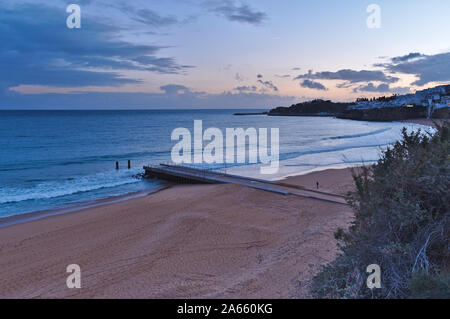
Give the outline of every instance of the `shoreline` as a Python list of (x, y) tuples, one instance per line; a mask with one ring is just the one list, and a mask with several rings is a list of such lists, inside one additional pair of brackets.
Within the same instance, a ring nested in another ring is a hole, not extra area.
[[(137, 198), (151, 195), (177, 185), (184, 185), (182, 184), (173, 184), (169, 182), (166, 182), (160, 186), (152, 189), (128, 193), (116, 196), (111, 196), (90, 201), (85, 201), (74, 204), (52, 209), (37, 210), (10, 216), (0, 218), (0, 230), (5, 227), (23, 223), (57, 215), (69, 213), (75, 213), (87, 209), (112, 204)], [(303, 171), (282, 176), (270, 182), (285, 182), (292, 178), (309, 175), (309, 174), (331, 170), (350, 169), (359, 167), (362, 165), (369, 165), (373, 163), (349, 164), (343, 163), (328, 166), (318, 167), (307, 171)]]
[[(96, 207), (103, 206), (130, 200), (137, 198), (151, 195), (167, 189), (171, 187), (184, 184), (173, 184), (169, 182), (165, 182), (163, 185), (156, 188), (142, 191), (134, 192), (116, 196), (111, 196), (90, 201), (86, 201), (58, 208), (33, 211), (1, 218), (0, 219), (0, 230), (5, 227), (37, 220), (48, 217), (70, 213), (76, 213), (83, 210)], [(342, 164), (320, 167), (306, 171), (286, 175), (276, 179), (272, 182), (288, 182), (292, 178), (304, 176), (314, 173), (332, 170), (351, 169), (360, 167), (362, 165), (350, 165), (343, 163)], [(364, 163), (364, 165), (369, 165), (373, 163)]]
[[(61, 210), (49, 210), (14, 216), (0, 221), (0, 268), (5, 279), (0, 283), (0, 298), (305, 298), (309, 298), (309, 284), (321, 267), (335, 259), (339, 251), (334, 235), (338, 228), (347, 228), (355, 217), (351, 207), (307, 198), (269, 193), (234, 184), (192, 185), (172, 185), (159, 188), (80, 204)], [(361, 165), (341, 163), (344, 168), (318, 167), (312, 170), (282, 177), (278, 181), (311, 189), (319, 182), (319, 190), (343, 196), (354, 188), (351, 171)], [(65, 268), (71, 264), (80, 265), (82, 272), (82, 290), (68, 289), (65, 284), (66, 277)]]
[[(279, 195), (232, 184), (211, 185), (176, 185), (153, 194), (82, 209), (70, 214), (61, 214), (0, 228), (0, 266), (5, 279), (0, 285), (0, 297), (7, 298), (61, 298), (202, 298), (270, 298), (307, 296), (307, 283), (322, 265), (334, 259), (337, 253), (336, 242), (333, 236), (338, 227), (347, 227), (354, 214), (349, 207), (310, 199)], [(288, 178), (289, 183), (315, 189), (316, 181), (320, 181), (320, 190), (343, 194), (353, 187), (350, 168), (326, 170)], [(83, 290), (70, 290), (65, 285), (65, 267), (74, 263), (79, 264), (83, 273)], [(298, 280), (306, 287), (298, 287)]]
[(332, 170), (358, 169), (362, 166), (369, 166), (376, 163), (376, 162), (369, 161), (363, 163), (363, 162), (356, 164), (355, 163), (351, 164), (341, 163), (343, 164), (337, 164), (321, 167), (317, 167), (313, 169), (304, 172), (292, 173), (284, 176), (279, 179), (278, 179), (274, 181), (281, 182), (287, 181), (291, 178), (308, 175), (313, 173), (317, 173)]
[[(161, 190), (159, 186), (158, 188), (143, 191), (127, 193), (127, 194), (102, 198), (91, 201), (84, 201), (76, 204), (59, 207), (60, 208), (50, 209), (38, 210), (0, 218), (0, 229), (14, 224), (21, 223), (42, 218), (49, 216), (62, 214), (71, 212), (75, 212), (83, 209), (113, 203), (117, 201), (121, 201), (131, 199), (136, 197), (145, 196)], [(362, 165), (369, 165), (376, 162), (368, 162), (357, 164), (353, 163), (349, 164), (344, 163), (319, 167), (305, 171), (302, 171), (281, 176), (273, 181), (283, 181), (288, 178), (292, 177), (301, 176), (330, 169), (342, 169), (361, 166)], [(420, 118), (418, 119), (412, 119), (397, 121), (392, 121), (395, 122), (417, 124), (434, 128), (436, 123), (441, 124), (445, 120), (437, 120)]]
[[(435, 128), (437, 123), (438, 125), (442, 125), (442, 123), (450, 119), (440, 118), (431, 119), (423, 118), (414, 118), (399, 120), (390, 120), (386, 121), (378, 120), (374, 120), (356, 119), (339, 117), (334, 114), (276, 114), (272, 114), (268, 113), (264, 114), (268, 116), (274, 116), (274, 117), (278, 116), (291, 117), (330, 117), (338, 119), (355, 121), (372, 122), (377, 122), (384, 123), (388, 122), (393, 123), (397, 122), (402, 123), (418, 124), (420, 125), (427, 126)], [(264, 115), (263, 113), (259, 114), (250, 114), (253, 115)], [(237, 115), (248, 115), (246, 114), (234, 114)]]
[(75, 213), (87, 209), (116, 203), (150, 195), (162, 191), (171, 187), (171, 185), (164, 185), (153, 189), (143, 191), (133, 192), (121, 195), (102, 198), (96, 200), (81, 202), (73, 205), (69, 205), (64, 207), (52, 209), (33, 211), (1, 218), (0, 219), (0, 229), (6, 227), (22, 223), (24, 223), (48, 217), (70, 213)]

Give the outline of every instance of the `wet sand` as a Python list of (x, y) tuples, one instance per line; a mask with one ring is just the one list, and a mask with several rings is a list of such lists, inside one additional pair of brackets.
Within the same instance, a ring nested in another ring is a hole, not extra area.
[[(224, 184), (220, 185), (178, 185), (147, 196), (85, 209), (0, 228), (0, 298), (287, 298), (308, 297), (308, 283), (321, 266), (333, 260), (338, 252), (333, 234), (338, 227), (345, 227), (351, 222), (353, 215), (350, 207), (316, 200), (270, 193), (237, 185)], [(287, 178), (286, 182), (315, 189), (318, 180), (321, 191), (343, 194), (352, 189), (352, 177), (349, 169), (336, 169)], [(81, 268), (81, 289), (68, 289), (66, 285), (66, 266), (77, 263)]]

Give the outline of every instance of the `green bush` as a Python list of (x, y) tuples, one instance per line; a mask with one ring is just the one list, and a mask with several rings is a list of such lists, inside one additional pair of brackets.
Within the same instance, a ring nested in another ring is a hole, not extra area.
[[(312, 292), (315, 297), (324, 298), (420, 298), (431, 297), (450, 298), (449, 284), (450, 262), (450, 161), (449, 144), (450, 126), (446, 121), (433, 135), (419, 131), (409, 133), (403, 128), (403, 138), (385, 151), (376, 165), (361, 168), (354, 176), (356, 191), (348, 195), (348, 202), (353, 206), (355, 213), (354, 221), (348, 230), (338, 230), (335, 235), (340, 243), (341, 254), (335, 261), (325, 267), (314, 279), (312, 285)], [(371, 264), (378, 264), (381, 269), (381, 289), (369, 289), (366, 285), (367, 274), (366, 267)]]

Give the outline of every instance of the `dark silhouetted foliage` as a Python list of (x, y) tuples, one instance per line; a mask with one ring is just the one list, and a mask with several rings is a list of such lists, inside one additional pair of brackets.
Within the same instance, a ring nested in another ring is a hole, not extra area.
[[(341, 254), (335, 261), (325, 267), (313, 280), (312, 292), (315, 297), (326, 298), (450, 298), (450, 161), (449, 145), (450, 125), (446, 122), (433, 134), (418, 132), (407, 133), (406, 129), (403, 130), (403, 139), (382, 153), (380, 160), (374, 166), (361, 168), (360, 172), (354, 172), (356, 191), (348, 196), (348, 201), (354, 207), (355, 215), (354, 221), (348, 230), (339, 229), (335, 235), (340, 242)], [(381, 269), (381, 288), (368, 289), (366, 283), (367, 276), (366, 267), (371, 264), (378, 264)]]

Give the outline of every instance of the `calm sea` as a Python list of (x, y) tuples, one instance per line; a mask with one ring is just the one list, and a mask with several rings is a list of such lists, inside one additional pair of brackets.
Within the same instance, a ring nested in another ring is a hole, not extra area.
[[(276, 175), (256, 177), (271, 179), (332, 167), (348, 166), (376, 161), (381, 148), (400, 138), (400, 130), (406, 124), (396, 123), (374, 123), (353, 121), (322, 117), (270, 117), (262, 115), (254, 116), (232, 116), (234, 112), (246, 110), (193, 110), (153, 111), (0, 111), (0, 218), (33, 211), (61, 208), (84, 202), (151, 189), (160, 186), (160, 182), (136, 179), (134, 175), (143, 171), (142, 165), (170, 161), (170, 151), (175, 142), (171, 141), (171, 133), (174, 128), (185, 127), (193, 131), (194, 120), (203, 120), (203, 127), (234, 128), (263, 127), (280, 129), (280, 170)], [(259, 175), (258, 165), (241, 165), (227, 168), (227, 172), (251, 176)], [(115, 171), (115, 161), (120, 161), (120, 169)], [(131, 160), (132, 169), (127, 170), (127, 160)], [(412, 129), (420, 126), (407, 124)]]

